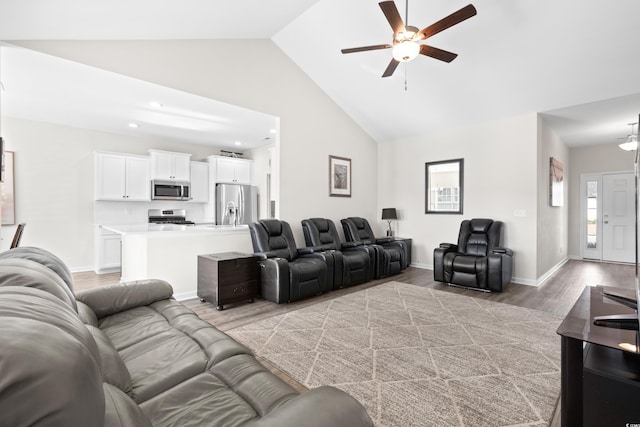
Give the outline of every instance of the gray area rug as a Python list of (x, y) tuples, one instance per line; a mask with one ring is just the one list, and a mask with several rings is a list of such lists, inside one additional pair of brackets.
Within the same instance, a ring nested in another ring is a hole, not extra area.
[(388, 282), (380, 285), (234, 329), (228, 333), (301, 383), (310, 388), (322, 385), (333, 385), (349, 393), (362, 403), (377, 426), (478, 426), (549, 425), (560, 389), (560, 338), (555, 332), (563, 318), (553, 314), (397, 282)]

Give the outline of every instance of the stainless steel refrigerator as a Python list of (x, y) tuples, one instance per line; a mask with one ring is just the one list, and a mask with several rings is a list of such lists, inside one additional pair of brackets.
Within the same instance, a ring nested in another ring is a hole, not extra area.
[(216, 183), (216, 216), (215, 221), (217, 225), (238, 225), (247, 224), (251, 222), (257, 221), (257, 192), (255, 187), (248, 185)]

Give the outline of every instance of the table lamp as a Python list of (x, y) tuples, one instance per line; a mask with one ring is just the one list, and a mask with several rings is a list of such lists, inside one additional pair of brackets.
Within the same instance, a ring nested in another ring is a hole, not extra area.
[(387, 232), (387, 236), (391, 237), (393, 236), (393, 232), (391, 228), (391, 220), (397, 220), (397, 213), (395, 208), (383, 208), (382, 211), (382, 218), (383, 220), (387, 220), (389, 228), (388, 228)]

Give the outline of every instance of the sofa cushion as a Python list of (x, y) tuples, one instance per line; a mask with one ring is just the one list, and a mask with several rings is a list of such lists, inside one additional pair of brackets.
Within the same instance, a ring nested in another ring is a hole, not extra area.
[(97, 344), (101, 359), (101, 369), (104, 381), (115, 386), (124, 392), (130, 394), (132, 389), (130, 373), (126, 367), (124, 362), (105, 333), (96, 327), (89, 325), (85, 325), (92, 335)]
[(234, 427), (241, 426), (259, 416), (250, 404), (228, 387), (225, 383), (210, 372), (204, 372), (185, 381), (145, 402), (140, 405), (145, 414), (151, 421), (154, 427), (164, 427), (175, 426), (188, 427), (217, 426)]
[(76, 301), (74, 296), (62, 279), (52, 270), (38, 262), (27, 259), (15, 258), (0, 258), (0, 287), (13, 286), (31, 287), (40, 289), (45, 291), (61, 300), (75, 311), (77, 311)]
[(119, 389), (107, 383), (103, 383), (105, 406), (104, 427), (152, 427), (151, 423), (142, 410), (131, 398)]
[(251, 354), (250, 350), (202, 320), (192, 311), (175, 300), (167, 299), (147, 306), (139, 307), (115, 314), (99, 320), (99, 327), (107, 335), (122, 358), (131, 376), (132, 396), (136, 402), (142, 402), (168, 389), (193, 376), (201, 373), (220, 361), (237, 354)]
[(0, 289), (0, 385), (0, 426), (102, 426), (104, 419), (104, 399), (98, 352), (95, 342), (75, 313), (64, 303), (50, 294), (39, 289), (12, 286)]

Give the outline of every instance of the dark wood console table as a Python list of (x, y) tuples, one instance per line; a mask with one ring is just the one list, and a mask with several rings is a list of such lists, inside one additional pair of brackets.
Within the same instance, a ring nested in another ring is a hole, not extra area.
[(633, 314), (634, 310), (614, 301), (603, 294), (603, 289), (610, 289), (634, 297), (636, 291), (629, 289), (595, 286), (586, 288), (560, 326), (557, 331), (561, 336), (561, 419), (563, 427), (578, 426), (620, 426), (640, 424), (640, 354), (638, 354), (638, 335), (636, 331), (599, 326), (593, 324), (593, 317), (597, 316), (619, 314)]

